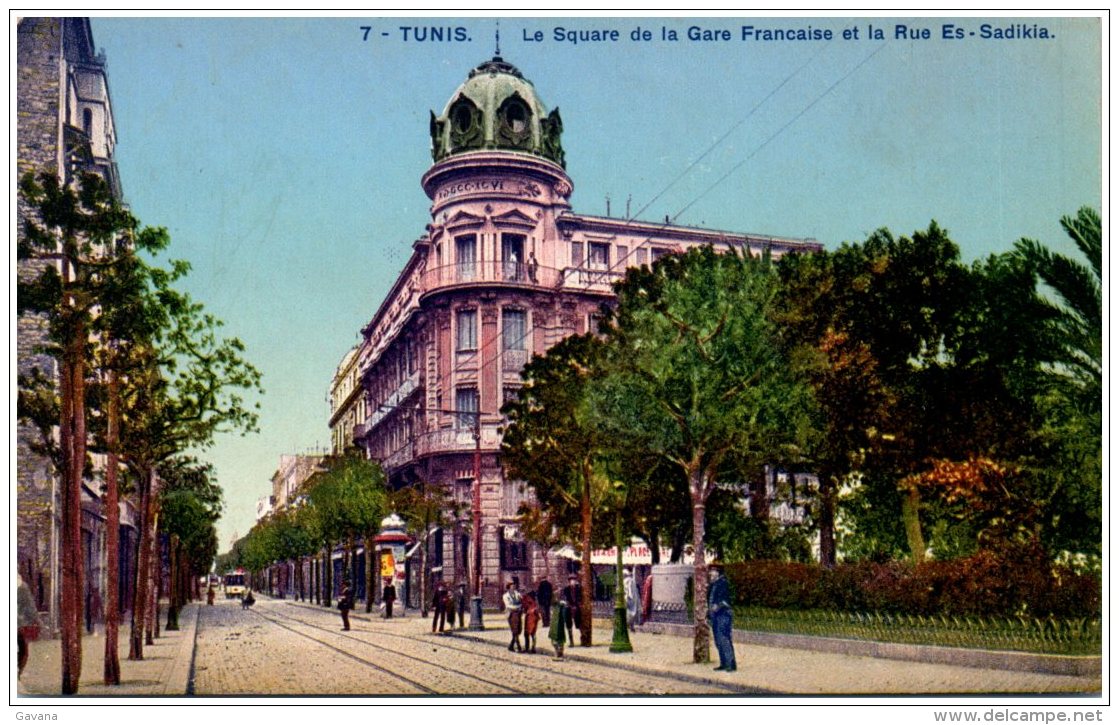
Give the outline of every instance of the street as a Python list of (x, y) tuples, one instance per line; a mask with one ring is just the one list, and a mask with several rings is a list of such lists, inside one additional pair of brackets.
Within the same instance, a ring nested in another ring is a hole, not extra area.
[[(286, 694), (291, 695), (514, 695), (525, 694), (564, 695), (743, 694), (759, 691), (739, 683), (691, 682), (668, 673), (661, 675), (634, 671), (607, 664), (571, 660), (556, 662), (543, 628), (538, 634), (537, 654), (517, 654), (495, 644), (452, 635), (430, 634), (429, 620), (418, 620), (417, 615), (389, 620), (351, 616), (352, 630), (344, 633), (338, 611), (304, 606), (281, 600), (266, 600), (262, 597), (252, 609), (243, 611), (237, 602), (219, 601), (215, 606), (202, 608), (197, 630), (193, 690), (196, 695)], [(486, 624), (495, 630), (502, 621), (496, 614)]]
[[(1099, 670), (1060, 675), (1040, 665), (1035, 671), (989, 666), (967, 666), (818, 651), (771, 644), (736, 643), (738, 672), (714, 672), (711, 663), (693, 664), (691, 637), (640, 631), (631, 635), (634, 653), (609, 653), (610, 632), (608, 620), (596, 620), (594, 646), (568, 648), (565, 661), (555, 662), (543, 629), (538, 634), (537, 655), (508, 652), (508, 636), (501, 613), (486, 612), (485, 631), (456, 631), (448, 636), (430, 633), (431, 621), (410, 610), (406, 617), (386, 620), (360, 609), (351, 614), (352, 631), (343, 632), (337, 610), (289, 600), (276, 600), (261, 596), (252, 610), (242, 610), (237, 600), (218, 600), (213, 607), (193, 602), (183, 611), (181, 631), (164, 631), (139, 662), (128, 660), (127, 626), (120, 642), (121, 685), (108, 687), (101, 682), (104, 641), (100, 632), (83, 637), (82, 697), (123, 697), (275, 695), (317, 696), (518, 695), (645, 696), (661, 694), (730, 696), (1047, 694), (1061, 696), (1098, 695), (1103, 689)], [(50, 697), (59, 695), (60, 641), (46, 640), (32, 643), (30, 661), (18, 684), (19, 696)]]

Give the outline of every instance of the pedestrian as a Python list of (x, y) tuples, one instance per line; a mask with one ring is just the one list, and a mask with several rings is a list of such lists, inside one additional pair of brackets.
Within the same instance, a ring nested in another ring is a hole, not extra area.
[[(449, 600), (449, 596), (444, 582), (441, 579), (436, 585), (432, 603), (433, 611), (432, 632), (434, 633), (438, 624), (438, 632), (443, 633), (445, 629), (447, 611)], [(454, 615), (451, 611), (452, 629), (453, 623)]]
[(733, 622), (732, 595), (729, 583), (720, 564), (709, 565), (708, 611), (707, 616), (711, 624), (720, 662), (715, 671), (736, 672), (736, 661), (732, 638)]
[(564, 623), (569, 622), (569, 611), (566, 602), (562, 596), (554, 603), (551, 615), (551, 624), (549, 628), (549, 636), (555, 651), (555, 660), (563, 660), (565, 638), (565, 627), (567, 631), (566, 635), (570, 637), (570, 625)]
[(254, 597), (251, 589), (248, 589), (243, 597), (241, 601), (242, 609), (248, 609), (255, 604), (255, 597)]
[(522, 599), (513, 582), (506, 584), (506, 591), (503, 597), (503, 602), (507, 612), (508, 622), (511, 634), (511, 640), (508, 649), (513, 652), (514, 648), (519, 652), (523, 651), (520, 641), (520, 636), (522, 628)]
[(17, 629), (17, 661), (18, 665), (17, 680), (20, 676), (29, 659), (29, 642), (37, 639), (40, 625), (39, 615), (30, 588), (20, 575), (14, 574), (17, 581), (17, 608), (18, 612)]
[(396, 589), (392, 582), (391, 578), (386, 578), (382, 593), (382, 599), (385, 606), (385, 618), (390, 619), (393, 617), (393, 604), (396, 599)]
[(215, 590), (212, 584), (208, 586), (207, 595), (207, 605), (211, 607), (214, 603), (215, 597)]
[(572, 573), (568, 580), (568, 584), (563, 591), (563, 597), (567, 604), (568, 611), (566, 624), (569, 636), (569, 645), (574, 646), (572, 626), (579, 629), (581, 634), (581, 642), (585, 639), (582, 629), (583, 625), (582, 616), (582, 607), (583, 589), (576, 576)]
[[(467, 598), (466, 583), (459, 583), (456, 589), (454, 600), (454, 606), (458, 616), (458, 628), (461, 629), (465, 628), (465, 614), (467, 606)], [(453, 613), (452, 611), (452, 627), (453, 625)]]
[(635, 628), (638, 623), (639, 601), (639, 595), (636, 583), (631, 568), (624, 571), (623, 585), (629, 630), (635, 632)]
[(532, 653), (536, 653), (536, 635), (541, 616), (540, 610), (535, 596), (531, 592), (525, 594), (522, 599), (524, 631), (524, 645), (525, 651)]
[(642, 621), (646, 622), (650, 621), (652, 617), (653, 597), (653, 575), (651, 574), (645, 578), (641, 588), (641, 607)]
[(350, 631), (349, 611), (353, 608), (354, 603), (352, 585), (347, 577), (344, 581), (337, 605), (341, 615), (343, 625), (342, 631)]
[(537, 590), (537, 600), (542, 616), (542, 622), (545, 627), (549, 627), (551, 620), (551, 611), (553, 600), (553, 587), (546, 577), (538, 583)]

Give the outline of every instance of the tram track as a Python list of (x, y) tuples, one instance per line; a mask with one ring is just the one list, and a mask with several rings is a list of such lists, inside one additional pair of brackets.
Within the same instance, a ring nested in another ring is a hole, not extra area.
[[(639, 672), (632, 669), (598, 662), (579, 661), (578, 665), (584, 669), (601, 669), (610, 673), (605, 677), (592, 677), (534, 663), (529, 659), (515, 661), (516, 669), (539, 672), (551, 679), (558, 678), (588, 686), (587, 694), (656, 695), (679, 689), (680, 678), (674, 674), (644, 670)], [(539, 689), (525, 690), (478, 676), (472, 672), (485, 671), (486, 664), (497, 663), (507, 667), (510, 661), (507, 657), (480, 651), (477, 646), (456, 643), (454, 638), (440, 638), (436, 640), (427, 637), (375, 630), (362, 630), (368, 635), (416, 644), (426, 647), (435, 646), (462, 655), (462, 660), (474, 659), (481, 662), (478, 667), (464, 668), (461, 662), (456, 664), (457, 675), (476, 680), (501, 689), (511, 694), (544, 694)], [(368, 647), (377, 647), (381, 652), (404, 658), (423, 665), (445, 669), (445, 665), (417, 656), (382, 647), (367, 639), (332, 629), (296, 616), (271, 610), (270, 613), (287, 621), (342, 637)], [(703, 680), (702, 685), (740, 695), (746, 690), (739, 686)], [(620, 681), (627, 678), (639, 679), (644, 682), (660, 680), (666, 682), (663, 688), (651, 687), (647, 684), (628, 686)], [(277, 620), (260, 614), (279, 626), (285, 626)], [(491, 644), (481, 643), (483, 647), (490, 648)], [(603, 692), (608, 682), (610, 690)]]
[[(397, 670), (373, 662), (365, 658), (342, 649), (284, 623), (280, 619), (367, 647), (377, 648), (379, 655), (385, 659), (408, 660), (413, 666), (430, 667), (435, 669), (437, 675), (446, 675), (447, 669), (446, 663), (438, 662), (411, 654), (381, 647), (360, 637), (296, 617), (275, 612), (270, 616), (258, 611), (256, 614), (276, 625), (303, 637), (309, 639), (360, 662), (421, 689), (427, 694), (456, 694), (432, 688), (415, 679), (400, 675)], [(456, 680), (466, 679), (498, 690), (489, 694), (530, 694), (528, 690), (519, 689), (498, 681), (484, 677), (462, 669), (456, 669), (454, 675)], [(410, 638), (419, 643), (431, 646), (430, 643), (418, 638)], [(373, 633), (387, 635), (390, 633)]]
[[(263, 619), (296, 635), (312, 641), (341, 655), (360, 663), (394, 679), (404, 682), (422, 693), (432, 695), (441, 693), (418, 681), (400, 674), (392, 670), (323, 640), (309, 635), (272, 617), (267, 616), (260, 611), (253, 611), (254, 614)], [(324, 628), (309, 624), (298, 619), (284, 617), (313, 628), (328, 631)]]

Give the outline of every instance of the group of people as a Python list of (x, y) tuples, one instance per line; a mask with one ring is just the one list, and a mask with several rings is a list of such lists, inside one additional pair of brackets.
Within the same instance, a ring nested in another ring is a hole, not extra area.
[(450, 628), (455, 629), (455, 616), (457, 612), (459, 630), (465, 628), (465, 619), (469, 597), (468, 597), (465, 583), (459, 583), (451, 593), (445, 582), (439, 580), (436, 584), (432, 602), (433, 615), (432, 620), (432, 632), (444, 633), (448, 618), (450, 622)]
[(517, 577), (507, 584), (503, 602), (511, 635), (509, 651), (535, 653), (539, 625), (545, 627), (554, 649), (556, 659), (562, 659), (565, 645), (574, 647), (574, 629), (579, 628), (582, 635), (582, 587), (576, 576), (571, 575), (567, 585), (556, 595), (552, 585), (546, 578), (539, 581), (534, 591), (522, 592)]
[[(537, 633), (541, 624), (546, 628), (555, 652), (555, 659), (563, 659), (565, 645), (574, 647), (574, 629), (583, 629), (582, 602), (583, 588), (575, 575), (571, 575), (566, 585), (556, 597), (552, 585), (546, 578), (539, 581), (534, 591), (522, 592), (517, 577), (508, 583), (502, 599), (511, 635), (508, 651), (536, 653)], [(732, 672), (737, 669), (732, 639), (733, 617), (731, 590), (720, 565), (709, 567), (708, 614), (720, 663), (716, 670)], [(459, 583), (452, 594), (445, 582), (438, 581), (432, 596), (432, 632), (445, 633), (448, 617), (453, 630), (457, 612), (459, 629), (464, 628), (468, 597), (465, 583)], [(650, 597), (650, 579), (640, 592), (631, 570), (624, 571), (623, 588), (630, 629), (634, 628), (643, 613), (647, 616), (648, 608), (644, 604)], [(338, 603), (344, 631), (350, 630), (349, 613), (354, 604), (354, 594), (350, 581), (345, 579)], [(382, 591), (386, 618), (391, 618), (396, 594), (390, 579)]]

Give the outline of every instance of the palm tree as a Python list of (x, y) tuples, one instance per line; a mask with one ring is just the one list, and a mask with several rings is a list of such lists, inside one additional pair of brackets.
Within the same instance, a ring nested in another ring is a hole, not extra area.
[(1061, 225), (1088, 261), (1090, 266), (1072, 258), (1054, 253), (1035, 240), (1022, 239), (1015, 245), (1016, 252), (1029, 263), (1041, 280), (1055, 292), (1061, 304), (1050, 303), (1056, 314), (1060, 334), (1063, 341), (1065, 366), (1072, 383), (1084, 396), (1085, 400), (1098, 407), (1102, 402), (1102, 236), (1100, 215), (1089, 207), (1082, 207), (1075, 218), (1066, 216), (1061, 219)]

